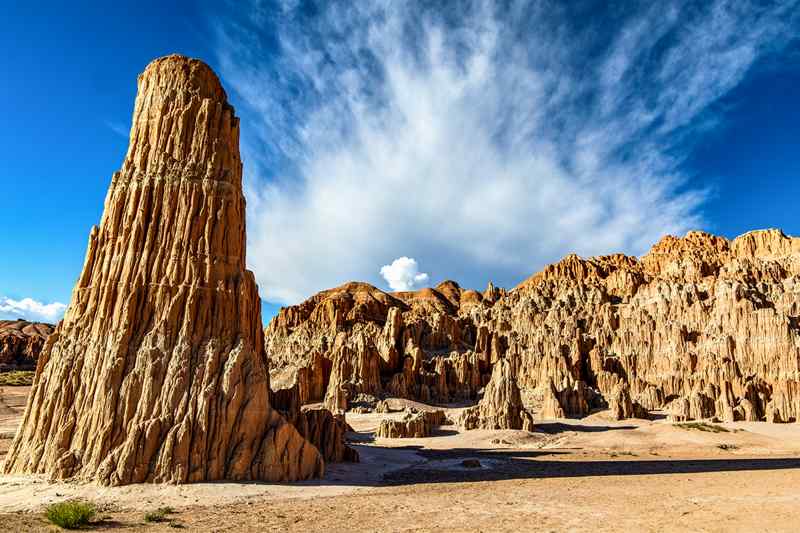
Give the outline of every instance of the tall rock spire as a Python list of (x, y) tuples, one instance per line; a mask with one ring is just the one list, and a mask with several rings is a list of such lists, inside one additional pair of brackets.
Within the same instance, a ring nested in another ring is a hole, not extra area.
[(239, 122), (215, 73), (201, 61), (174, 55), (154, 60), (140, 76), (127, 155), (120, 171), (113, 175), (100, 225), (91, 230), (85, 262), (63, 322), (48, 340), (40, 359), (22, 426), (15, 437), (4, 466), (5, 472), (44, 473), (56, 478), (74, 478), (115, 485), (139, 482), (187, 482), (213, 480), (298, 480), (321, 475), (324, 466), (320, 454), (269, 404), (269, 376), (264, 348), (258, 292), (252, 273), (245, 270), (245, 203), (241, 188), (242, 165), (239, 154)]

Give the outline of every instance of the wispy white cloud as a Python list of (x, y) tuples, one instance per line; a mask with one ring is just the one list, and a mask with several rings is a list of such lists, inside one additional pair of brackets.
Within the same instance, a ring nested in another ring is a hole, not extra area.
[(22, 318), (31, 321), (40, 321), (52, 323), (59, 321), (62, 318), (67, 306), (61, 302), (43, 303), (30, 298), (24, 298), (20, 300), (15, 300), (5, 297), (0, 297), (0, 318), (12, 319)]
[(128, 139), (130, 135), (130, 129), (120, 122), (107, 120), (104, 123), (111, 131), (120, 136), (126, 139)]
[(415, 259), (404, 256), (396, 259), (389, 265), (385, 265), (380, 269), (380, 273), (390, 288), (395, 291), (409, 291), (427, 282), (429, 278), (428, 274), (419, 272), (419, 268)]
[(588, 255), (618, 251), (640, 254), (663, 234), (704, 226), (701, 208), (706, 191), (688, 187), (680, 168), (698, 131), (712, 119), (711, 105), (739, 84), (754, 63), (789, 40), (797, 15), (797, 1), (771, 5), (720, 0), (692, 5), (678, 0), (601, 16), (583, 13), (578, 21), (569, 3), (512, 1), (497, 5), (489, 0), (447, 3), (446, 13), (422, 4), (385, 0), (365, 3), (331, 2), (310, 15), (294, 2), (284, 2), (280, 11), (256, 2), (245, 17), (259, 23), (223, 22), (217, 28), (219, 61), (226, 82), (240, 100), (248, 207), (248, 258), (266, 299), (292, 304), (316, 291), (354, 278), (378, 282), (377, 265), (385, 265), (402, 251), (419, 260), (434, 278), (455, 278), (466, 286), (483, 286), (489, 278), (508, 286), (569, 252)]

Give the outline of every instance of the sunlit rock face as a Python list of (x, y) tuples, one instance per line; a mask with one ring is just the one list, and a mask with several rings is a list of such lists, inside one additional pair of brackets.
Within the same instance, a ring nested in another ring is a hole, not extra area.
[(320, 293), (300, 305), (283, 309), (266, 330), (267, 349), (279, 387), (297, 383), (308, 402), (325, 401), (333, 408), (343, 409), (358, 395), (390, 395), (437, 403), (480, 400), (498, 361), (505, 360), (528, 408), (541, 418), (583, 415), (596, 408), (611, 408), (614, 417), (645, 416), (648, 410), (665, 409), (680, 419), (717, 417), (724, 420), (797, 421), (800, 414), (800, 241), (774, 229), (747, 233), (733, 240), (695, 231), (681, 237), (666, 236), (640, 259), (619, 254), (586, 259), (571, 255), (537, 273), (507, 293), (491, 286), (481, 295), (448, 281), (434, 288), (408, 293), (385, 293), (369, 285), (354, 283)]
[(201, 61), (175, 55), (153, 61), (139, 77), (128, 152), (120, 170), (113, 175), (100, 224), (90, 232), (85, 262), (63, 321), (44, 346), (23, 423), (3, 465), (7, 473), (45, 473), (54, 478), (73, 478), (115, 485), (139, 482), (189, 482), (226, 479), (282, 481), (321, 476), (324, 463), (318, 450), (269, 405), (269, 377), (261, 329), (260, 302), (253, 274), (245, 269), (245, 203), (241, 186), (242, 168), (239, 152), (239, 122), (215, 73)]

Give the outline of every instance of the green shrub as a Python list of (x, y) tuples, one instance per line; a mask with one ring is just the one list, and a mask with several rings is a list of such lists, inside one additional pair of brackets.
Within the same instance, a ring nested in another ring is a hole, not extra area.
[(147, 522), (161, 522), (166, 521), (166, 516), (174, 512), (173, 508), (167, 507), (162, 507), (154, 511), (149, 512), (144, 515), (144, 520)]
[(10, 371), (0, 372), (0, 386), (22, 386), (31, 385), (32, 383), (35, 372), (31, 371), (18, 371)]
[(696, 429), (702, 431), (716, 433), (727, 433), (731, 431), (723, 427), (718, 425), (701, 422), (689, 422), (691, 423), (686, 423), (676, 424), (680, 427), (684, 429)]
[(76, 529), (89, 524), (90, 520), (95, 516), (96, 510), (94, 505), (88, 502), (74, 501), (69, 501), (53, 504), (47, 507), (46, 514), (47, 519), (52, 523), (65, 529)]

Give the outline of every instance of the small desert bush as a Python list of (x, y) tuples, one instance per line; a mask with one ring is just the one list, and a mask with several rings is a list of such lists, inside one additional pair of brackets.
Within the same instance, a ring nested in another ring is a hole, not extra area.
[(614, 450), (616, 451), (612, 451), (608, 454), (612, 457), (623, 456), (638, 456), (635, 453), (627, 450)]
[(680, 427), (687, 430), (694, 429), (707, 432), (718, 433), (727, 433), (731, 431), (719, 425), (702, 422), (690, 422), (686, 423), (676, 424)]
[(91, 519), (95, 516), (96, 510), (94, 505), (88, 502), (74, 501), (66, 501), (48, 506), (46, 513), (47, 519), (52, 523), (64, 529), (76, 529), (88, 525)]
[(149, 512), (144, 515), (144, 520), (147, 522), (162, 522), (167, 520), (167, 515), (168, 515), (174, 512), (172, 508), (168, 507), (162, 507), (154, 511)]
[(32, 384), (34, 373), (33, 371), (6, 371), (4, 372), (0, 372), (0, 386), (24, 386)]

